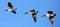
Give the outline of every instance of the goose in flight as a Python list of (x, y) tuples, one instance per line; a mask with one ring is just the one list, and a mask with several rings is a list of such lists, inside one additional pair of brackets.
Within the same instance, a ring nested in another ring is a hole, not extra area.
[(14, 8), (10, 2), (8, 2), (8, 5), (9, 9), (4, 11), (8, 11), (11, 12), (15, 14), (16, 14), (16, 11), (14, 11), (18, 9), (15, 8), (14, 10)]
[(25, 13), (25, 14), (29, 14), (27, 13), (31, 14), (32, 14), (32, 15), (34, 22), (38, 21), (36, 20), (36, 16), (38, 12), (39, 11), (31, 10), (30, 11)]
[(51, 23), (53, 26), (54, 20), (54, 16), (56, 16), (56, 14), (55, 14), (51, 11), (50, 10), (46, 12), (48, 12), (48, 14), (42, 16), (42, 17), (47, 16), (48, 16)]

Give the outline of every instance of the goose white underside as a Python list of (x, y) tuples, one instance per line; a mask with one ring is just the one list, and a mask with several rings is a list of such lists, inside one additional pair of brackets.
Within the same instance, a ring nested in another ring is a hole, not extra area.
[(29, 12), (29, 14), (32, 14), (32, 12)]
[(54, 19), (52, 17), (51, 21), (54, 22)]
[(9, 12), (14, 11), (14, 9), (10, 9), (8, 10)]
[(29, 14), (35, 13), (37, 12), (29, 12)]
[(33, 16), (36, 17), (36, 15)]
[(47, 14), (45, 15), (49, 17), (50, 16), (54, 16), (54, 14)]

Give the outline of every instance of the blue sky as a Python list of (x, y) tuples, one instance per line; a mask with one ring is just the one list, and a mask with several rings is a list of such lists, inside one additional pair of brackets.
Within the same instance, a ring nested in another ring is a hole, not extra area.
[[(60, 18), (60, 11), (59, 13), (60, 9), (60, 1), (59, 3), (60, 0), (0, 0), (0, 27), (55, 27), (60, 27), (59, 24), (60, 26), (60, 20), (59, 22)], [(40, 17), (48, 12), (47, 11), (47, 10), (51, 10), (58, 16), (54, 17), (54, 19), (55, 21), (53, 26), (51, 24), (49, 21), (48, 17)], [(24, 15), (24, 13), (32, 9), (36, 9), (34, 10), (39, 11), (37, 15), (37, 22), (35, 24), (32, 17), (31, 14)], [(16, 15), (10, 12), (3, 11), (7, 9), (8, 9), (8, 5), (7, 7), (8, 2), (11, 2), (15, 9), (16, 8), (17, 8), (16, 12), (18, 13)]]

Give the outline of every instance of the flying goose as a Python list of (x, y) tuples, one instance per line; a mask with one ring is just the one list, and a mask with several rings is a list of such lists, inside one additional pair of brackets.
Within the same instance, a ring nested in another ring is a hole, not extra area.
[(51, 23), (53, 26), (54, 20), (54, 16), (56, 16), (56, 14), (55, 14), (51, 11), (50, 10), (46, 12), (48, 12), (48, 14), (42, 16), (42, 17), (47, 16), (48, 16)]
[(9, 9), (4, 11), (8, 11), (11, 12), (15, 14), (16, 14), (16, 11), (14, 11), (18, 9), (15, 8), (14, 10), (14, 8), (10, 2), (8, 2), (8, 5)]
[(36, 20), (36, 16), (38, 12), (39, 11), (31, 10), (30, 11), (25, 13), (25, 14), (29, 14), (27, 13), (31, 14), (32, 14), (32, 15), (34, 22), (38, 21)]

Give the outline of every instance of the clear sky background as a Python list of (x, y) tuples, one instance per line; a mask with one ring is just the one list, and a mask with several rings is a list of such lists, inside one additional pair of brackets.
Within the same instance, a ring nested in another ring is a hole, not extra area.
[[(60, 27), (60, 0), (0, 0), (0, 27), (56, 27)], [(40, 17), (48, 12), (47, 11), (47, 10), (51, 10), (58, 16), (54, 17), (54, 19), (55, 21), (53, 26), (51, 24), (48, 18), (49, 17)], [(24, 15), (24, 13), (32, 9), (36, 9), (34, 10), (39, 11), (37, 15), (37, 22), (36, 23), (34, 22), (32, 17), (31, 14), (28, 14)], [(18, 13), (16, 14), (12, 14), (14, 13), (3, 11), (8, 9), (7, 3), (8, 5), (8, 2), (11, 2), (15, 9), (16, 8), (17, 8), (16, 12)]]

